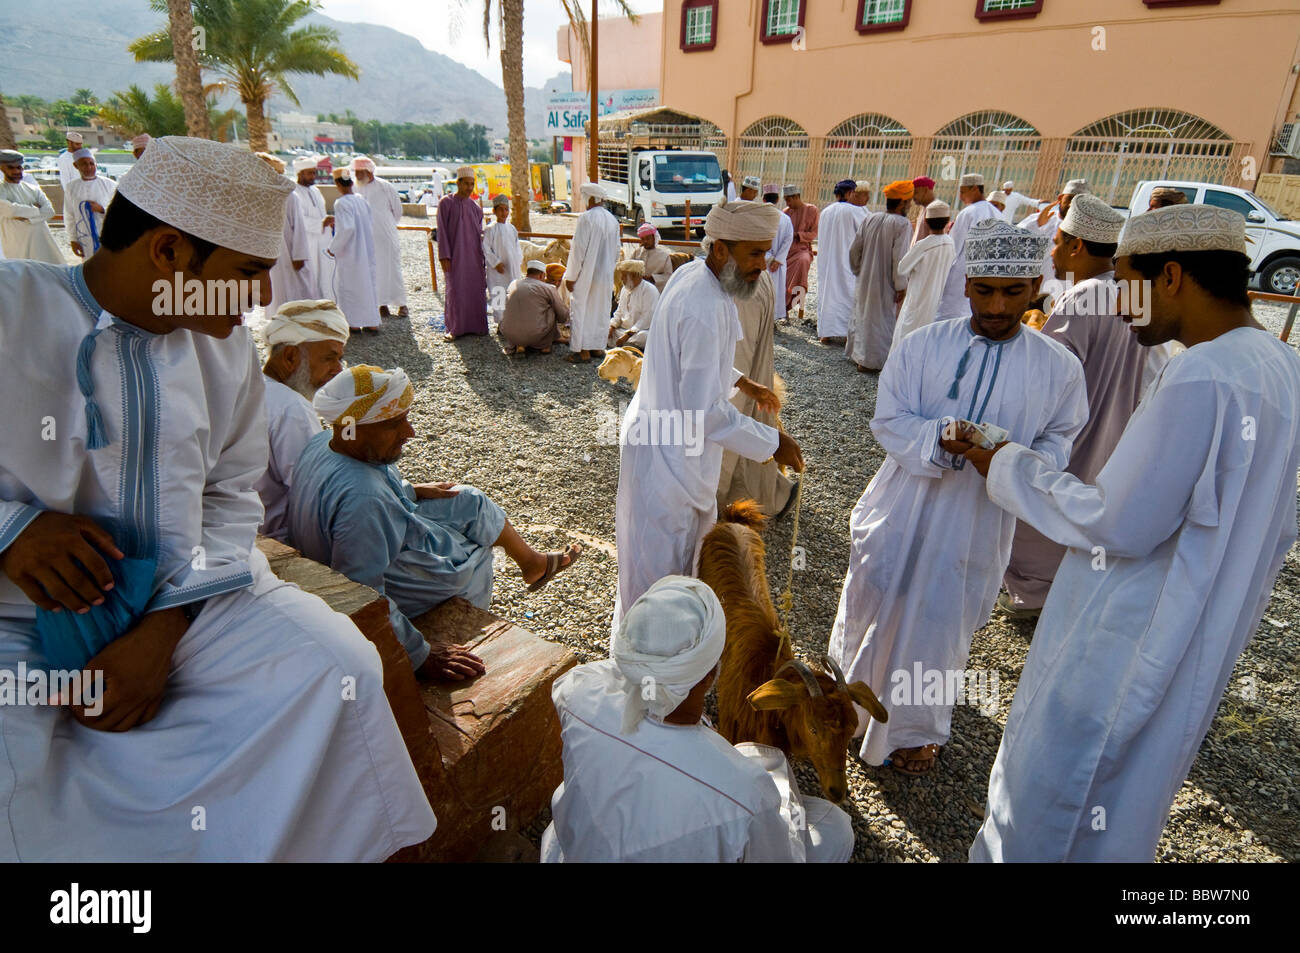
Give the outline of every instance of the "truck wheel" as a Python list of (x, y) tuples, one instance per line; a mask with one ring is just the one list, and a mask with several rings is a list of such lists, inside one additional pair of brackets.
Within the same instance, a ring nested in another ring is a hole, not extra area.
[(1294, 295), (1298, 293), (1297, 284), (1300, 280), (1300, 258), (1292, 257), (1283, 257), (1270, 262), (1262, 272), (1260, 278), (1261, 287), (1265, 292), (1284, 295)]

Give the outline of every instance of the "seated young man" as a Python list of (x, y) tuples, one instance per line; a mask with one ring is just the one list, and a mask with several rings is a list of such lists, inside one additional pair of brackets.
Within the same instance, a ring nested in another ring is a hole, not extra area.
[(407, 417), (415, 395), (406, 373), (362, 364), (344, 371), (317, 392), (313, 408), (333, 428), (312, 438), (298, 461), (288, 507), (289, 536), (304, 554), (389, 597), (393, 627), (421, 677), (464, 679), (484, 673), (482, 661), (460, 647), (429, 644), (409, 620), (458, 595), (485, 610), (491, 602), (493, 546), (502, 546), (519, 567), (531, 592), (540, 589), (581, 555), (581, 546), (572, 543), (564, 552), (541, 553), (529, 547), (510, 523), (502, 509), (474, 487), (444, 483), (410, 485), (395, 466), (405, 442), (416, 435)]
[(821, 798), (801, 796), (784, 756), (776, 748), (750, 743), (733, 746), (703, 721), (705, 697), (716, 679), (726, 638), (726, 619), (713, 589), (697, 579), (667, 575), (651, 586), (628, 610), (611, 644), (611, 659), (578, 666), (556, 680), (551, 694), (562, 724), (564, 780), (552, 798), (553, 821), (541, 840), (543, 862), (847, 862), (855, 840), (847, 813)]
[[(227, 306), (204, 311), (217, 295), (190, 296), (172, 283), (259, 281), (262, 304), (270, 299), (267, 275), (281, 247), (284, 205), (292, 186), (249, 151), (205, 140), (162, 136), (123, 177), (105, 216), (99, 252), (76, 268), (30, 261), (0, 261), (0, 334), (7, 364), (0, 385), (7, 417), (0, 478), (0, 671), (72, 671), (102, 678), (103, 694), (71, 705), (0, 705), (0, 861), (377, 861), (432, 834), (435, 819), (383, 693), (380, 655), (348, 618), (274, 575), (254, 543), (263, 508), (252, 485), (268, 464), (263, 382), (236, 295), (222, 294)], [(194, 310), (161, 306), (157, 283), (166, 283), (168, 303), (199, 301)]]
[(287, 301), (267, 323), (262, 332), (269, 353), (264, 370), (269, 446), (268, 468), (255, 485), (266, 511), (259, 533), (289, 543), (286, 514), (289, 490), (297, 461), (310, 438), (322, 430), (321, 423), (310, 403), (317, 390), (342, 370), (342, 358), (349, 335), (347, 320), (333, 300)]

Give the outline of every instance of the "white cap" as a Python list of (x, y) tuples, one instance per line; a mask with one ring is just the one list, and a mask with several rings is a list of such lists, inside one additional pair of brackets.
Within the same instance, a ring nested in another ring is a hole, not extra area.
[(960, 187), (971, 187), (978, 186), (982, 187), (986, 184), (984, 178), (981, 174), (975, 173), (969, 173), (961, 176), (959, 183)]
[(941, 200), (934, 200), (925, 207), (924, 213), (926, 218), (942, 218), (951, 216), (951, 208), (947, 203)]
[(457, 168), (456, 173), (456, 179), (467, 178), (476, 179), (475, 171), (471, 166), (465, 165)]
[(317, 159), (313, 156), (299, 156), (293, 160), (291, 168), (295, 176), (302, 171), (317, 169)]
[(138, 148), (142, 149), (147, 147), (151, 140), (151, 136), (146, 133), (142, 133), (142, 134), (135, 136), (132, 140), (133, 149)]
[(1047, 236), (1035, 234), (994, 217), (981, 220), (969, 229), (965, 244), (965, 274), (969, 277), (1034, 277), (1042, 274), (1044, 259), (1051, 239)]
[(540, 271), (544, 273), (546, 270), (546, 264), (540, 260), (534, 259), (529, 259), (526, 264), (526, 271)]
[(249, 150), (200, 138), (166, 136), (153, 140), (134, 166), (119, 179), (117, 193), (160, 221), (224, 248), (265, 259), (277, 259), (283, 244), (284, 206), (294, 186)]
[(782, 189), (782, 195), (786, 197), (794, 195), (800, 195), (800, 187), (793, 184), (785, 184)]
[(83, 134), (79, 132), (68, 130), (65, 134), (65, 140), (78, 144), (82, 144), (84, 140)]
[(1007, 196), (1002, 190), (996, 190), (985, 197), (991, 203), (997, 203), (999, 202), (1005, 204), (1007, 200)]
[(1070, 207), (1060, 227), (1067, 235), (1101, 244), (1116, 244), (1125, 221), (1124, 217), (1095, 195), (1085, 193), (1079, 195), (1071, 202)]
[(742, 187), (757, 190), (761, 189), (761, 179), (757, 176), (749, 175), (744, 177), (742, 183)]
[(1090, 193), (1086, 180), (1082, 179), (1069, 180), (1062, 189), (1062, 194), (1071, 195), (1078, 195)]
[(1116, 257), (1179, 251), (1233, 251), (1246, 254), (1245, 218), (1238, 212), (1213, 206), (1185, 204), (1159, 208), (1131, 217), (1123, 230)]

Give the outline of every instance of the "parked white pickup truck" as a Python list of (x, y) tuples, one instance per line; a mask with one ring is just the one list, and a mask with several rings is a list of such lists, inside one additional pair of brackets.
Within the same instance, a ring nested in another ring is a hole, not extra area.
[(1250, 267), (1263, 291), (1278, 294), (1295, 295), (1300, 277), (1300, 222), (1293, 221), (1275, 210), (1253, 193), (1235, 187), (1210, 183), (1166, 180), (1141, 181), (1135, 187), (1128, 211), (1131, 216), (1148, 210), (1152, 190), (1158, 187), (1174, 188), (1183, 192), (1192, 204), (1204, 204), (1226, 208), (1240, 213), (1246, 218), (1247, 250), (1251, 260)]

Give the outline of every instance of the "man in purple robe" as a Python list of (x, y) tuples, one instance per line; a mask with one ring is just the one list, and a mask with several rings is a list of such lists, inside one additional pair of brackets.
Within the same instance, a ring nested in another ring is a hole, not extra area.
[(457, 171), (457, 193), (442, 199), (438, 205), (437, 220), (439, 257), (445, 283), (445, 321), (447, 332), (444, 339), (450, 341), (467, 334), (487, 335), (488, 331), (486, 295), (485, 261), (482, 247), (483, 215), (480, 206), (470, 197), (476, 183), (473, 168), (462, 166)]

